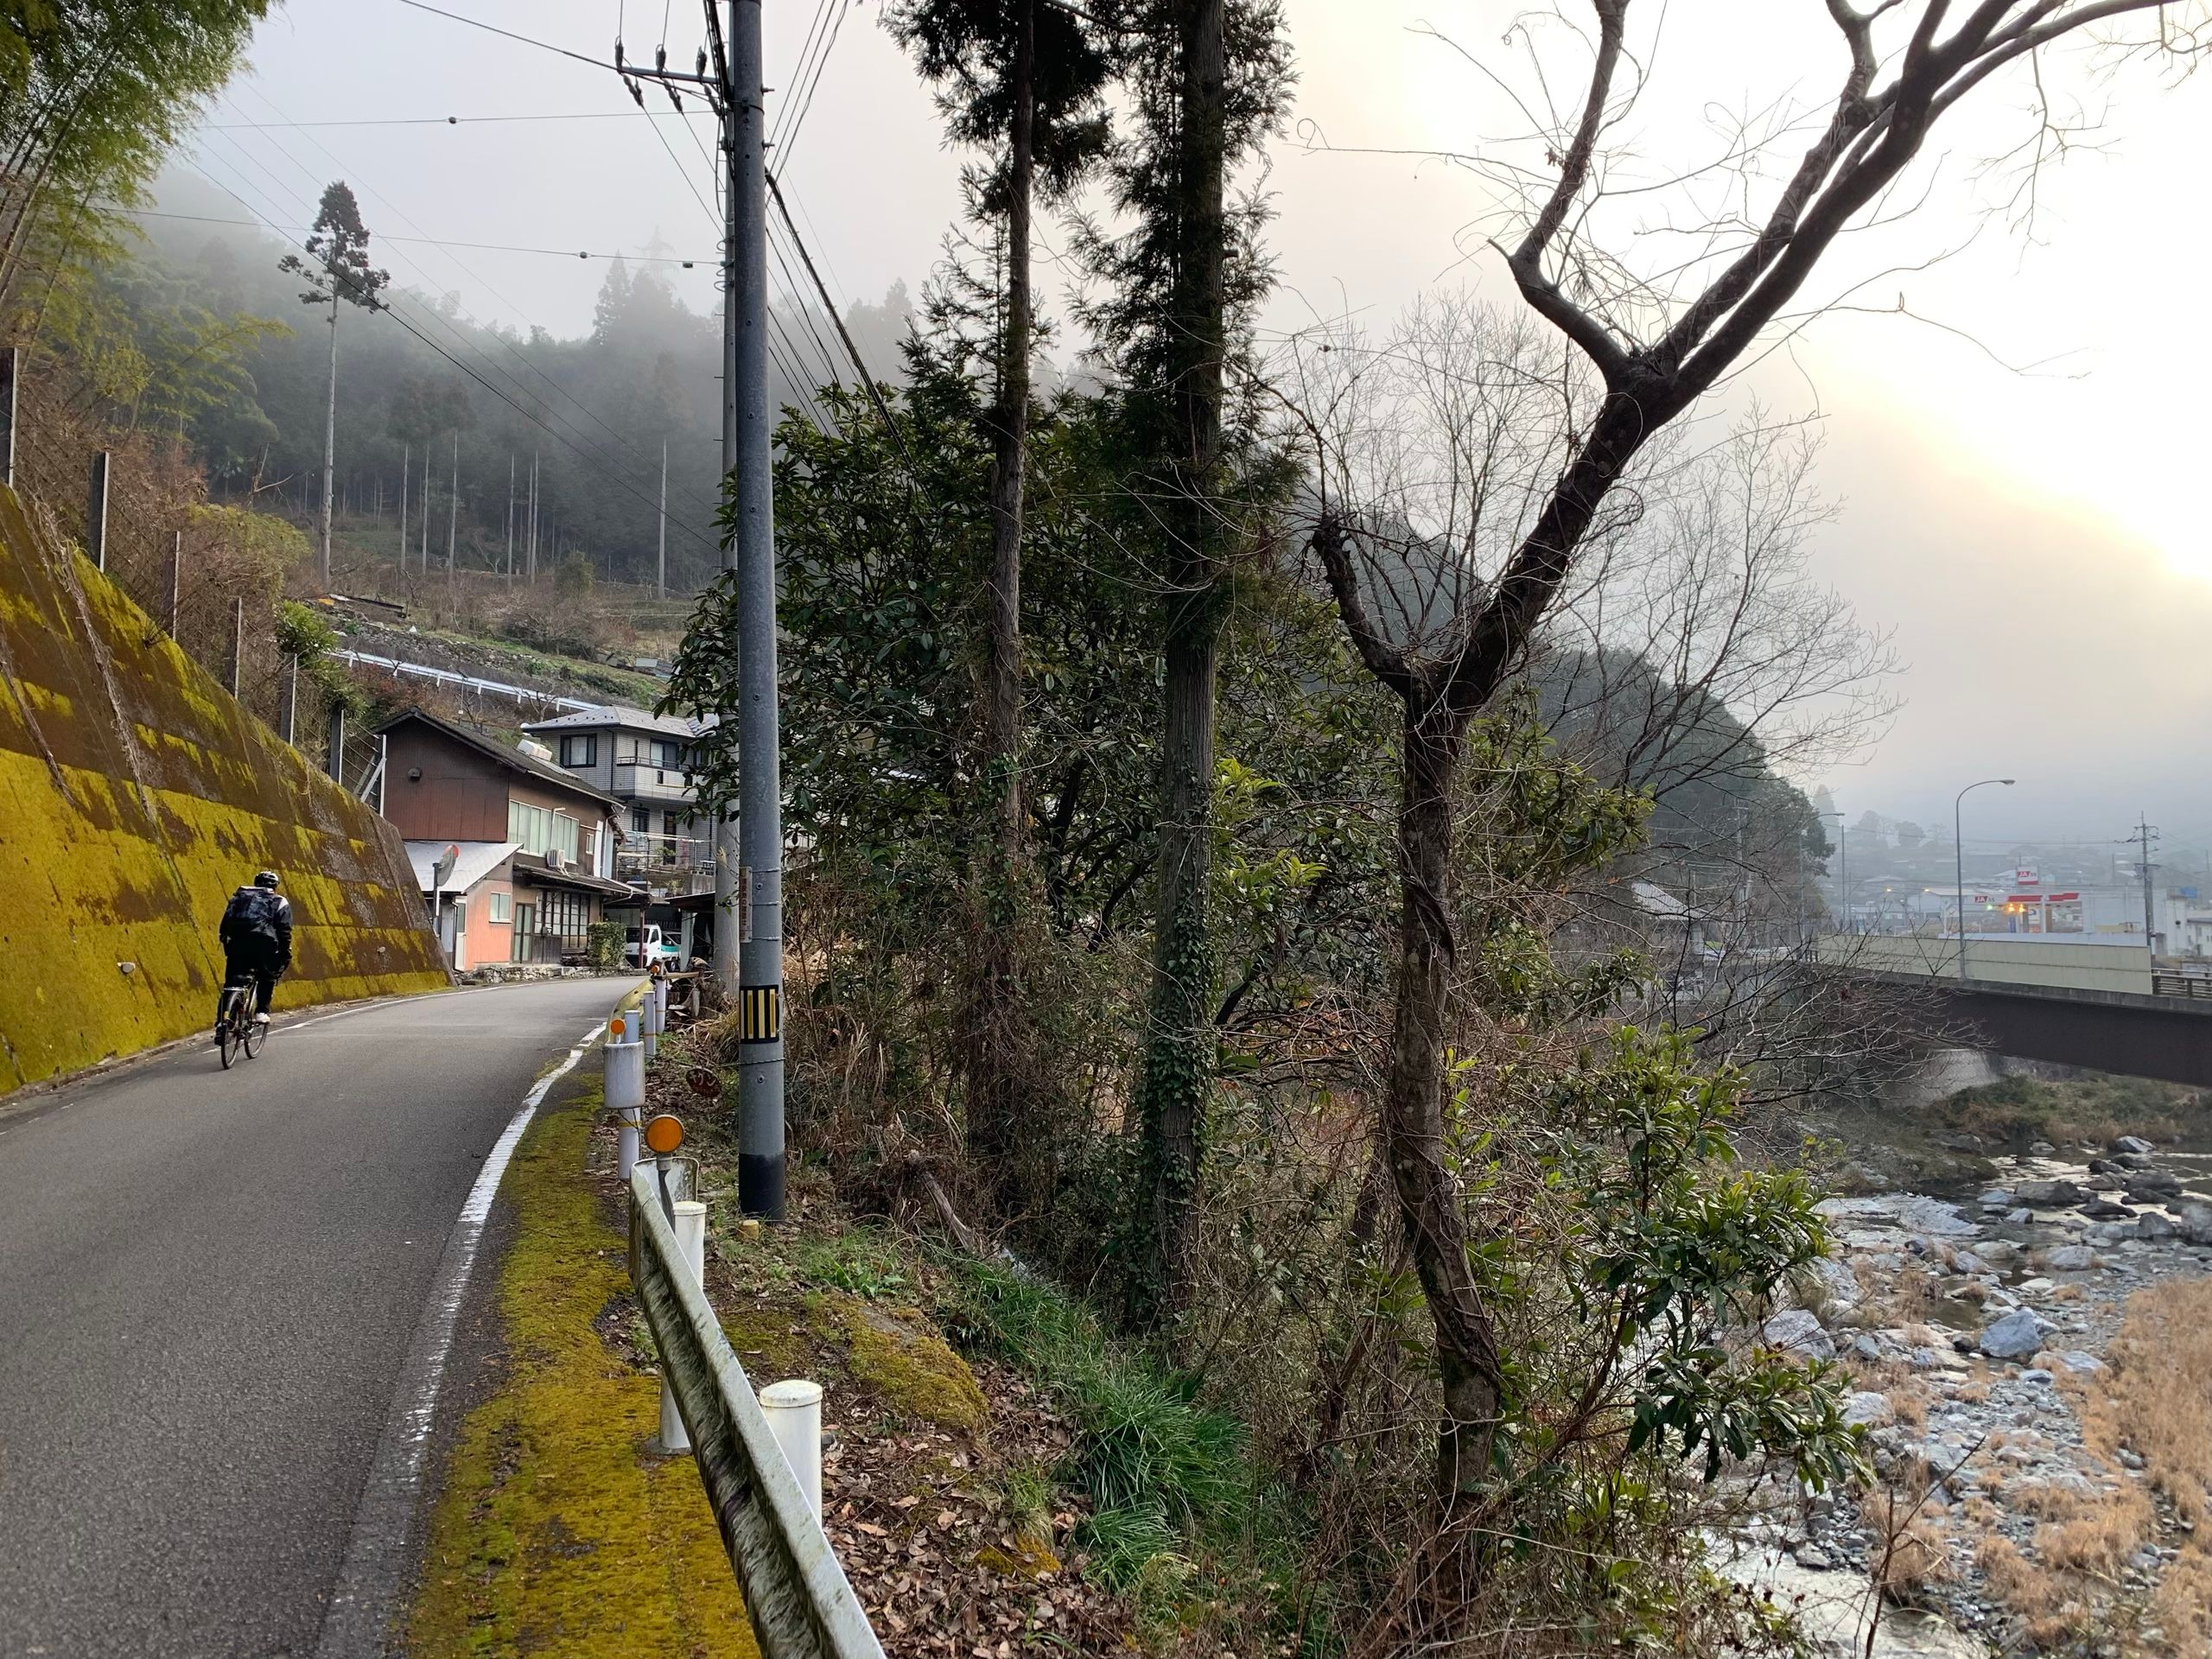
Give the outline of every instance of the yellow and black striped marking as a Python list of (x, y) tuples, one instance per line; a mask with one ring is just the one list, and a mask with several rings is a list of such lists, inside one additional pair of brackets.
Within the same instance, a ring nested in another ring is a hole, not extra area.
[(749, 1044), (780, 1041), (780, 986), (741, 988), (742, 1026), (741, 1040)]

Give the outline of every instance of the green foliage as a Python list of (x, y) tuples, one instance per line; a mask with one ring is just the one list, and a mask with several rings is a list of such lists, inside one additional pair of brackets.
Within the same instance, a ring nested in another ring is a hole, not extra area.
[[(1028, 1276), (996, 1265), (969, 1263), (961, 1268), (954, 1318), (956, 1337), (1001, 1357), (1063, 1405), (1078, 1433), (1061, 1478), (1092, 1503), (1081, 1537), (1113, 1582), (1132, 1586), (1160, 1558), (1192, 1554), (1203, 1544), (1243, 1539), (1260, 1520), (1265, 1484), (1249, 1459), (1244, 1430), (1230, 1416), (1197, 1401), (1192, 1383), (1112, 1339), (1085, 1306)], [(1266, 1519), (1280, 1529), (1288, 1521), (1279, 1493)]]
[(586, 956), (590, 966), (600, 970), (611, 970), (622, 967), (627, 931), (621, 922), (601, 920), (589, 924), (586, 931)]
[[(1112, 67), (1109, 45), (1089, 15), (1033, 0), (902, 0), (886, 13), (886, 27), (912, 54), (925, 79), (937, 86), (937, 101), (952, 142), (994, 149), (1008, 143), (1014, 108), (1014, 65), (1021, 11), (1033, 18), (1033, 147), (1039, 185), (1047, 200), (1064, 200), (1105, 150), (1110, 131), (1103, 99)], [(978, 192), (985, 213), (1003, 213), (1006, 183), (1003, 165), (997, 167)]]
[(906, 1269), (905, 1257), (895, 1243), (875, 1230), (856, 1227), (830, 1237), (808, 1237), (799, 1245), (798, 1269), (807, 1280), (843, 1290), (869, 1301), (911, 1296), (915, 1287)]
[(137, 204), (167, 149), (181, 135), (198, 105), (226, 81), (269, 0), (166, 0), (157, 4), (118, 5), (101, 0), (0, 0), (0, 149), (10, 158), (0, 189), (0, 221), (11, 228), (0, 253), (0, 323), (13, 323), (26, 268), (41, 267), (48, 288), (80, 279), (95, 257), (116, 246), (124, 207)]
[(1778, 1458), (1815, 1491), (1848, 1481), (1862, 1472), (1858, 1441), (1840, 1416), (1844, 1376), (1828, 1366), (1801, 1367), (1760, 1347), (1726, 1338), (1765, 1313), (1777, 1287), (1826, 1254), (1831, 1242), (1815, 1207), (1821, 1195), (1798, 1170), (1741, 1166), (1728, 1130), (1745, 1080), (1732, 1069), (1701, 1074), (1688, 1033), (1621, 1028), (1605, 1053), (1587, 1053), (1553, 1084), (1549, 1122), (1535, 1135), (1540, 1179), (1572, 1194), (1560, 1267), (1577, 1319), (1611, 1334), (1600, 1375), (1620, 1366), (1631, 1421), (1625, 1449), (1702, 1460), (1705, 1479), (1714, 1478), (1726, 1459)]
[(308, 286), (298, 296), (302, 303), (313, 306), (327, 305), (340, 301), (372, 312), (385, 308), (378, 295), (390, 281), (390, 272), (370, 267), (366, 255), (370, 235), (362, 220), (357, 200), (346, 181), (337, 180), (325, 188), (305, 248), (308, 258), (289, 254), (278, 262), (278, 270), (303, 277)]

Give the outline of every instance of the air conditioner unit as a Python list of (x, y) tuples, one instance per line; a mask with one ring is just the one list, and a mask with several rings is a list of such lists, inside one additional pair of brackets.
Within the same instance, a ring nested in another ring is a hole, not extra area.
[(563, 871), (566, 867), (568, 861), (557, 849), (548, 849), (543, 855), (544, 864), (549, 869), (557, 873)]

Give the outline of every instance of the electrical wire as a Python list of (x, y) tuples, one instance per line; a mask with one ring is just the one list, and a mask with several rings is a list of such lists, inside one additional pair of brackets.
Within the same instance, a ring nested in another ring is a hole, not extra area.
[(805, 85), (799, 106), (783, 137), (778, 162), (779, 168), (787, 166), (801, 128), (809, 112), (824, 67), (839, 36), (847, 7), (837, 3), (828, 40), (816, 59), (811, 78)]
[[(620, 470), (609, 465), (603, 452), (593, 450), (524, 406), (507, 388), (497, 385), (414, 324), (399, 306), (385, 307), (385, 314), (417, 341), (504, 404), (527, 423), (570, 450), (579, 460), (598, 470), (613, 486), (658, 512), (658, 499), (648, 495), (621, 476)], [(704, 549), (718, 553), (717, 545), (688, 524), (677, 521), (674, 527)], [(253, 204), (213, 180), (251, 213), (258, 213)], [(281, 236), (284, 234), (264, 215), (257, 220), (264, 228)], [(305, 246), (285, 237), (288, 243), (307, 257)]]
[[(547, 387), (600, 427), (620, 448), (628, 451), (640, 467), (651, 467), (653, 459), (634, 448), (626, 436), (524, 354), (515, 342), (499, 331), (492, 330), (464, 308), (460, 313), (480, 331), (491, 334), (505, 351)], [(519, 316), (524, 315), (518, 306), (468, 265), (448, 251), (445, 256), (460, 273), (492, 293), (493, 296)], [(364, 181), (362, 188), (416, 232), (423, 231), (404, 211)], [(279, 140), (268, 139), (313, 185), (315, 175), (288, 150)], [(467, 340), (444, 318), (440, 317), (458, 341), (489, 361), (489, 357), (480, 343)], [(343, 172), (352, 172), (344, 162), (312, 137), (308, 141)], [(253, 94), (281, 118), (286, 114), (264, 95), (257, 92)], [(415, 264), (417, 272), (428, 282), (429, 274)], [(227, 140), (244, 153), (247, 153), (236, 139)]]
[[(696, 265), (716, 264), (712, 258), (656, 256), (622, 252), (604, 253), (517, 245), (492, 244), (425, 237), (411, 237), (378, 232), (379, 241), (427, 245), (438, 247), (534, 254), (582, 260), (623, 260), (629, 263), (676, 264), (689, 269)], [(111, 210), (138, 218), (263, 229), (270, 228), (259, 220), (218, 218), (118, 206)], [(289, 232), (307, 231), (307, 226), (289, 226), (276, 227)]]
[(491, 33), (602, 69), (615, 69), (616, 66), (550, 43), (498, 27), (484, 22), (426, 3), (424, 0), (398, 0), (398, 3)]
[(632, 110), (480, 116), (453, 116), (405, 118), (380, 118), (271, 122), (202, 123), (194, 129), (200, 130), (263, 130), (479, 124), (610, 119), (688, 119), (712, 113), (704, 109), (698, 111), (671, 111)]

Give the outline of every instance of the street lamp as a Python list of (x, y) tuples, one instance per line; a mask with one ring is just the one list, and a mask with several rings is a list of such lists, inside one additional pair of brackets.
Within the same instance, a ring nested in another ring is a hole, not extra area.
[(2017, 781), (2010, 778), (1979, 780), (1962, 788), (1955, 799), (1955, 867), (1957, 887), (1957, 908), (1959, 977), (1961, 982), (1967, 980), (1967, 944), (1964, 905), (1963, 849), (1961, 808), (1964, 795), (1974, 789), (1990, 785), (2011, 786)]

